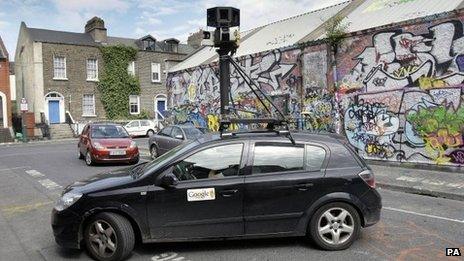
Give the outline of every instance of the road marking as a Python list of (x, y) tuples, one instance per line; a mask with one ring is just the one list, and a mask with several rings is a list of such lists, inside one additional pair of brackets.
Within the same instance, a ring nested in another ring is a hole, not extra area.
[(180, 254), (173, 252), (166, 252), (168, 253), (164, 253), (157, 255), (154, 256), (150, 259), (153, 261), (188, 261), (190, 260), (185, 260), (185, 257), (181, 256), (178, 255)]
[(49, 205), (53, 203), (52, 201), (48, 201), (46, 202), (42, 202), (24, 205), (14, 206), (12, 206), (0, 209), (5, 213), (5, 214), (10, 215), (17, 213), (21, 213), (37, 209), (43, 206), (45, 206)]
[(0, 171), (7, 171), (17, 169), (26, 169), (31, 167), (29, 166), (22, 166), (18, 167), (8, 168), (0, 169)]
[(456, 188), (464, 188), (464, 183), (449, 183), (441, 181), (435, 181), (427, 179), (421, 178), (417, 178), (405, 176), (401, 176), (397, 178), (396, 179), (396, 180), (401, 181), (406, 181), (408, 182), (421, 183), (436, 186), (444, 186)]
[(63, 187), (59, 185), (53, 181), (49, 179), (41, 179), (43, 180), (38, 180), (39, 183), (46, 188), (50, 190), (61, 188)]
[(33, 169), (31, 170), (24, 171), (31, 176), (36, 178), (39, 177), (44, 177), (45, 175), (36, 170)]
[(439, 216), (432, 215), (415, 212), (401, 209), (394, 208), (388, 207), (384, 207), (382, 208), (388, 210), (392, 211), (401, 212), (409, 214), (421, 216), (438, 219), (454, 222), (460, 223), (464, 223), (464, 220), (453, 219)]

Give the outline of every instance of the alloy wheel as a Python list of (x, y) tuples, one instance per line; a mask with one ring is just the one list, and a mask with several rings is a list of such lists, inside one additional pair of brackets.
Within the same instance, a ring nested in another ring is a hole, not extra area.
[(112, 226), (108, 223), (102, 220), (96, 220), (91, 224), (88, 236), (89, 236), (90, 248), (91, 246), (92, 250), (102, 258), (108, 258), (112, 256), (116, 252), (117, 248), (117, 237), (115, 231)]
[(86, 164), (90, 166), (91, 164), (92, 166), (92, 160), (90, 152), (87, 152), (85, 158)]
[(158, 157), (157, 153), (157, 149), (155, 145), (153, 145), (152, 147), (151, 145), (150, 154), (152, 159), (156, 159), (157, 155)]
[(329, 209), (322, 214), (318, 221), (318, 233), (322, 240), (328, 244), (333, 245), (339, 245), (344, 243), (352, 237), (355, 228), (355, 224), (354, 220), (352, 216), (346, 209), (338, 207), (334, 207)]

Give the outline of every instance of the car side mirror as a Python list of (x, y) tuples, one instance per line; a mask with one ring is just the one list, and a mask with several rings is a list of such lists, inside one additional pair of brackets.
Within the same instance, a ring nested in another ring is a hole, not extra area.
[(175, 138), (178, 139), (183, 140), (183, 135), (179, 134), (180, 135), (176, 135)]
[(178, 183), (178, 178), (172, 173), (166, 173), (162, 178), (160, 184), (161, 187), (166, 188), (175, 188)]

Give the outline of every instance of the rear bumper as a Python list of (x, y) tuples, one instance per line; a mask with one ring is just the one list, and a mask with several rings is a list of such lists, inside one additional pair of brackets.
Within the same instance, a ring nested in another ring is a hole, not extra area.
[(369, 189), (369, 191), (364, 194), (361, 198), (362, 203), (363, 202), (364, 206), (362, 210), (364, 219), (363, 226), (367, 227), (371, 226), (375, 224), (380, 220), (381, 214), (382, 203), (380, 194), (374, 189)]
[(60, 246), (66, 248), (73, 248), (78, 249), (80, 248), (79, 229), (81, 218), (76, 214), (68, 210), (64, 210), (59, 212), (54, 209), (53, 208), (51, 216), (51, 224), (56, 243)]

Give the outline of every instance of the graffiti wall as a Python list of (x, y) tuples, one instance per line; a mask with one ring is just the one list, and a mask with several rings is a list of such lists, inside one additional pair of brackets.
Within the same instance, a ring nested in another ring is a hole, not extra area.
[[(213, 131), (217, 131), (219, 127), (219, 85), (218, 66), (215, 64), (184, 71), (179, 73), (169, 75), (167, 83), (172, 113), (176, 122), (191, 122), (198, 126), (208, 128)], [(301, 50), (297, 49), (283, 52), (278, 49), (258, 56), (247, 56), (237, 62), (246, 74), (250, 76), (284, 113), (292, 117), (299, 117), (301, 110), (301, 104), (300, 100), (302, 80), (299, 65), (299, 57)], [(265, 109), (236, 70), (231, 65), (231, 94), (234, 105), (234, 113), (243, 118), (261, 116), (267, 114)]]
[(463, 25), (461, 20), (452, 20), (438, 23), (432, 22), (405, 27), (401, 29), (379, 32), (372, 35), (365, 35), (350, 38), (343, 43), (337, 56), (338, 65), (339, 91), (342, 95), (341, 106), (343, 113), (343, 125), (345, 134), (351, 144), (356, 147), (359, 153), (366, 158), (454, 165), (464, 165), (464, 145), (463, 141), (464, 125), (463, 85), (464, 77), (464, 48)]

